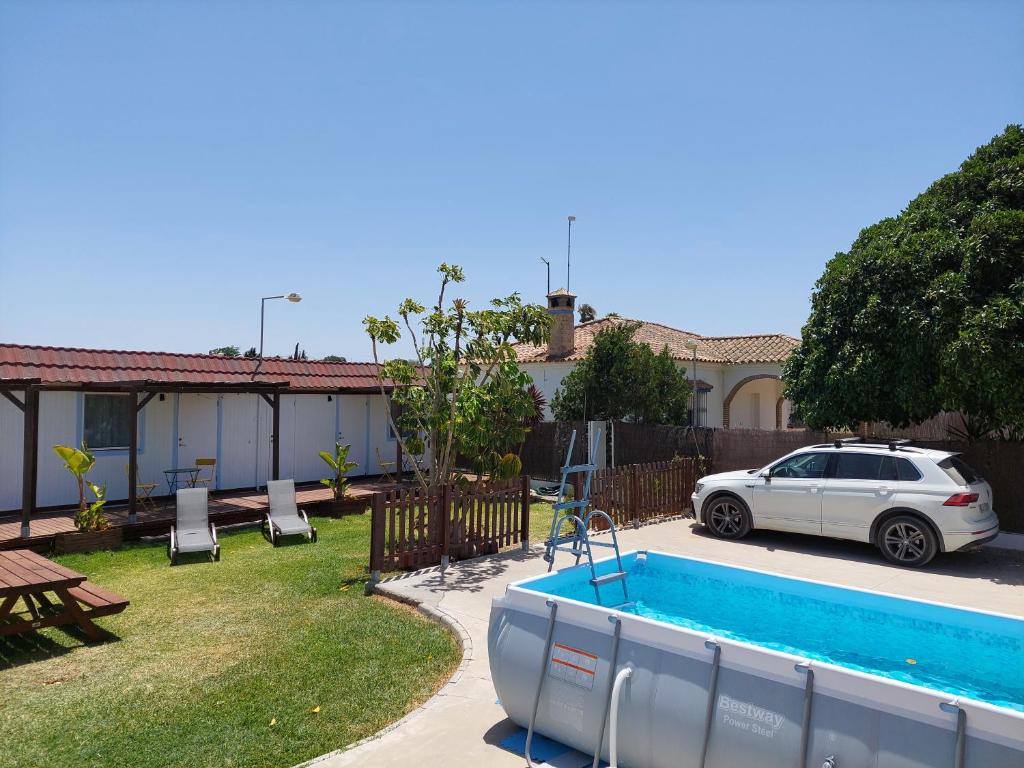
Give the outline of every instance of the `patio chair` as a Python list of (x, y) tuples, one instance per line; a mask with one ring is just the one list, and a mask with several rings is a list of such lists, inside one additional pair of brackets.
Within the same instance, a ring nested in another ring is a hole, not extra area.
[[(139, 471), (140, 467), (136, 464), (136, 480), (137, 498), (140, 504), (144, 507), (148, 506), (151, 511), (156, 511), (156, 505), (155, 501), (152, 497), (152, 492), (158, 487), (158, 483), (141, 482), (139, 478)], [(130, 464), (125, 464), (125, 470), (126, 476), (130, 477)]]
[[(207, 488), (211, 488), (215, 480), (215, 468), (217, 462), (215, 458), (195, 458), (195, 466), (201, 471), (196, 476), (192, 483), (192, 487), (196, 487), (203, 486)], [(208, 470), (208, 475), (203, 473)]]
[(311, 525), (305, 511), (297, 509), (294, 479), (268, 481), (267, 486), (269, 509), (262, 526), (272, 545), (276, 547), (281, 536), (300, 535), (307, 536), (312, 543), (317, 541), (317, 529)]
[(396, 460), (385, 460), (382, 456), (379, 447), (375, 448), (377, 462), (381, 471), (381, 480), (390, 483), (396, 482), (392, 474), (392, 470), (396, 467)]
[(176, 563), (178, 555), (182, 553), (203, 552), (212, 552), (215, 561), (220, 561), (220, 550), (214, 525), (209, 522), (208, 503), (208, 490), (204, 488), (187, 488), (177, 490), (176, 501), (176, 525), (171, 527), (170, 540), (168, 551), (172, 566)]

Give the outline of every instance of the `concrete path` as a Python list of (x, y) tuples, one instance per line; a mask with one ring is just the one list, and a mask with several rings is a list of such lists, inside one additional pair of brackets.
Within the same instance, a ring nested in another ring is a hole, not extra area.
[[(494, 745), (515, 728), (505, 717), (490, 681), (486, 640), (491, 599), (502, 594), (507, 583), (546, 571), (539, 547), (527, 553), (508, 553), (454, 565), (443, 574), (435, 568), (384, 581), (377, 590), (393, 598), (418, 605), (422, 611), (445, 620), (460, 634), (465, 652), (463, 662), (453, 679), (431, 700), (385, 732), (348, 749), (326, 755), (309, 764), (318, 768), (387, 768), (408, 766), (416, 768), (522, 767), (524, 761)], [(677, 520), (619, 532), (621, 550), (644, 549), (659, 550), (912, 597), (1024, 616), (1024, 553), (989, 550), (940, 556), (923, 571), (908, 570), (886, 564), (877, 551), (865, 545), (756, 530), (743, 542), (713, 540), (690, 520)], [(559, 565), (568, 564), (569, 555), (560, 554)]]

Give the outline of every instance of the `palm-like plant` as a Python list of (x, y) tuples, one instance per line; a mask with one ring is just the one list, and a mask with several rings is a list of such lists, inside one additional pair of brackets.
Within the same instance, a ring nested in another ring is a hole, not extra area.
[[(101, 511), (106, 502), (105, 495), (105, 487), (96, 485), (88, 480), (87, 476), (95, 464), (95, 458), (83, 440), (80, 448), (58, 445), (53, 447), (55, 454), (64, 461), (65, 468), (76, 478), (79, 496), (79, 508), (75, 518), (75, 524), (79, 531), (100, 531), (109, 527), (109, 520)], [(86, 487), (92, 492), (95, 501), (89, 502), (86, 497)]]
[(344, 498), (349, 484), (346, 474), (353, 469), (358, 467), (358, 463), (347, 460), (351, 448), (350, 444), (345, 444), (338, 442), (335, 447), (334, 455), (326, 451), (320, 451), (319, 455), (332, 470), (333, 476), (319, 480), (322, 484), (331, 488), (334, 493), (334, 499), (339, 501)]

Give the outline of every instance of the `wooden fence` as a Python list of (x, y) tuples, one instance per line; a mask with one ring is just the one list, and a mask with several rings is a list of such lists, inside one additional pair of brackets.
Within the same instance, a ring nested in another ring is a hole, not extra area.
[(524, 476), (512, 481), (462, 487), (447, 485), (432, 489), (428, 493), (419, 488), (401, 489), (373, 495), (371, 504), (372, 514), (370, 569), (376, 579), (381, 571), (421, 568), (439, 564), (443, 558), (462, 559), (496, 552), (500, 549), (528, 541), (530, 502), (529, 478)]
[(688, 510), (691, 496), (700, 473), (697, 460), (692, 458), (682, 458), (671, 461), (631, 465), (595, 471), (591, 490), (592, 508), (608, 512), (617, 528), (629, 525), (636, 526), (641, 523), (663, 517), (683, 514)]

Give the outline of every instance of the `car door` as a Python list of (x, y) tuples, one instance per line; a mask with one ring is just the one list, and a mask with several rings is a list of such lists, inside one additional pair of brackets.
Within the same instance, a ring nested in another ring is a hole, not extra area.
[(891, 454), (879, 452), (861, 452), (845, 449), (837, 453), (834, 467), (825, 483), (822, 504), (822, 535), (838, 538), (869, 542), (871, 524), (878, 514), (893, 506), (898, 489), (897, 471), (895, 459)]
[(752, 497), (752, 513), (755, 527), (821, 535), (821, 492), (825, 482), (824, 478), (830, 455), (824, 452), (810, 452), (792, 456), (773, 466), (766, 475), (758, 478), (754, 485)]

